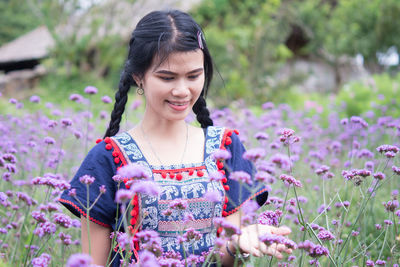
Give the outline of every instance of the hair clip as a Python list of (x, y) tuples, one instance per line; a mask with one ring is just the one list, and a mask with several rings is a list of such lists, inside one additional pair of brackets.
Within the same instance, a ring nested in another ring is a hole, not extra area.
[(203, 43), (202, 40), (202, 35), (201, 31), (198, 31), (197, 34), (198, 44), (200, 49), (204, 49)]

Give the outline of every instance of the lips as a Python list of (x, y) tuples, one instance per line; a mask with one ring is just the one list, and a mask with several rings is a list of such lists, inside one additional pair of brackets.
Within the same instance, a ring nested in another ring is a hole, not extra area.
[(182, 111), (186, 109), (189, 105), (190, 102), (188, 101), (171, 101), (167, 100), (166, 102), (168, 103), (170, 107), (176, 111)]

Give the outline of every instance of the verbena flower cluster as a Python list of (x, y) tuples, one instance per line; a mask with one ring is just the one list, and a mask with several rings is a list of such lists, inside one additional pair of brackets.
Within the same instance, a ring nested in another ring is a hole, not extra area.
[[(341, 118), (339, 114), (343, 114), (339, 108), (332, 108), (323, 116), (312, 110), (294, 110), (284, 104), (265, 103), (256, 115), (240, 101), (227, 108), (210, 112), (215, 124), (240, 131), (238, 137), (248, 150), (241, 157), (254, 166), (253, 173), (246, 173), (240, 170), (224, 170), (229, 176), (225, 177), (220, 171), (212, 171), (207, 174), (210, 181), (223, 182), (227, 179), (236, 180), (244, 187), (255, 192), (257, 183), (268, 189), (269, 196), (264, 206), (259, 207), (257, 196), (243, 204), (240, 222), (243, 227), (257, 223), (266, 226), (289, 226), (293, 232), (285, 238), (274, 233), (262, 234), (260, 241), (271, 246), (278, 243), (294, 249), (292, 256), (285, 254), (282, 262), (265, 255), (259, 266), (298, 266), (302, 265), (337, 266), (397, 266), (400, 257), (399, 228), (400, 214), (398, 192), (400, 185), (400, 119), (371, 112), (362, 116)], [(70, 213), (56, 203), (61, 192), (71, 187), (69, 182), (96, 139), (103, 135), (112, 100), (109, 96), (100, 96), (98, 88), (89, 85), (79, 94), (71, 94), (68, 101), (80, 107), (76, 111), (66, 110), (37, 96), (29, 97), (30, 105), (37, 105), (37, 111), (26, 110), (21, 100), (0, 98), (10, 112), (0, 115), (0, 176), (3, 180), (0, 190), (0, 262), (19, 266), (89, 266), (93, 263), (90, 255), (80, 254), (80, 218), (70, 218)], [(198, 256), (190, 252), (185, 256), (173, 251), (162, 251), (160, 238), (155, 231), (137, 231), (134, 236), (129, 232), (113, 232), (111, 239), (116, 250), (123, 249), (129, 254), (134, 242), (140, 242), (139, 258), (143, 266), (197, 266), (218, 261), (225, 242), (245, 232), (237, 226), (222, 218), (215, 218), (210, 226), (219, 233), (214, 247)], [(128, 214), (131, 199), (138, 194), (157, 196), (162, 190), (153, 182), (149, 173), (139, 165), (133, 164), (120, 169), (112, 178), (121, 187), (115, 193), (115, 204), (125, 207)], [(186, 199), (175, 199), (164, 215), (181, 214), (182, 220), (176, 227), (183, 230), (179, 238), (180, 245), (196, 242), (202, 235), (201, 230), (188, 226), (194, 219)], [(97, 186), (100, 198), (110, 190), (107, 186), (96, 184), (96, 177), (82, 176), (79, 181), (86, 186)], [(138, 108), (141, 104), (139, 99), (130, 104), (132, 120), (122, 127), (128, 130), (142, 117)], [(212, 159), (225, 165), (233, 157), (228, 148), (214, 151)], [(211, 202), (223, 202), (226, 198), (219, 191), (208, 190), (202, 196)], [(226, 205), (236, 203), (238, 199), (229, 199)], [(72, 189), (69, 194), (76, 197), (78, 190)], [(127, 259), (124, 266), (136, 266)], [(129, 190), (122, 185), (124, 181), (129, 185)]]

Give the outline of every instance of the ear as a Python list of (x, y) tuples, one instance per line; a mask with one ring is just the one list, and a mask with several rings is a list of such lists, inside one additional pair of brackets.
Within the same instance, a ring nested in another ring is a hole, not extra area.
[(139, 78), (139, 76), (132, 74), (132, 77), (137, 85), (140, 86), (140, 84), (144, 83), (143, 82), (141, 78)]

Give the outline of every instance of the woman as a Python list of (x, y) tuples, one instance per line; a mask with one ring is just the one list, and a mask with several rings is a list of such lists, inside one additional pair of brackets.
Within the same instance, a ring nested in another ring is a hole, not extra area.
[[(178, 252), (182, 255), (192, 254), (199, 255), (208, 251), (214, 247), (218, 233), (213, 220), (217, 217), (224, 217), (228, 221), (239, 227), (242, 204), (253, 197), (261, 206), (267, 198), (266, 189), (261, 185), (252, 183), (253, 191), (239, 182), (229, 178), (229, 172), (243, 171), (252, 174), (252, 164), (242, 158), (244, 148), (237, 136), (237, 132), (220, 127), (214, 127), (206, 105), (205, 97), (212, 78), (213, 68), (212, 60), (200, 27), (189, 15), (178, 10), (151, 12), (141, 19), (133, 32), (129, 45), (129, 52), (121, 78), (111, 119), (104, 141), (99, 142), (88, 154), (70, 186), (76, 191), (66, 191), (59, 200), (63, 204), (82, 220), (82, 250), (88, 254), (89, 248), (95, 264), (106, 265), (111, 245), (110, 233), (120, 225), (114, 218), (121, 213), (114, 201), (117, 188), (130, 187), (113, 179), (119, 168), (130, 163), (139, 164), (153, 181), (161, 187), (161, 193), (157, 198), (142, 194), (136, 195), (132, 202), (130, 230), (138, 231), (153, 230), (159, 233), (163, 252)], [(222, 260), (223, 266), (231, 266), (237, 256), (241, 258), (247, 253), (255, 256), (270, 255), (282, 258), (282, 252), (291, 253), (290, 249), (281, 244), (269, 247), (259, 241), (258, 236), (264, 233), (273, 233), (281, 235), (289, 235), (290, 229), (283, 227), (278, 228), (255, 224), (242, 228), (240, 237), (235, 235), (219, 248), (223, 254)], [(143, 118), (133, 129), (117, 135), (122, 114), (123, 114), (131, 86), (137, 87), (137, 93), (145, 95), (146, 105)], [(98, 188), (105, 184), (106, 191), (98, 200), (90, 211), (89, 216), (91, 222), (87, 225), (85, 208), (87, 204), (85, 180), (80, 177), (95, 177), (95, 182), (89, 182), (89, 203), (92, 204), (103, 189)], [(195, 242), (186, 243), (179, 240), (189, 228), (200, 235)], [(185, 119), (192, 109), (201, 127), (196, 127), (186, 123)], [(215, 153), (221, 149), (229, 151), (232, 156), (224, 161), (220, 158), (215, 159)], [(219, 193), (223, 197), (215, 202), (205, 198), (210, 191)], [(182, 200), (185, 212), (171, 212), (171, 207)], [(134, 259), (138, 258), (137, 252), (143, 244), (136, 243), (134, 249)], [(209, 179), (219, 173), (225, 177)], [(175, 225), (182, 225), (182, 220), (188, 223), (182, 228)], [(113, 264), (119, 266), (119, 261), (114, 259)]]

